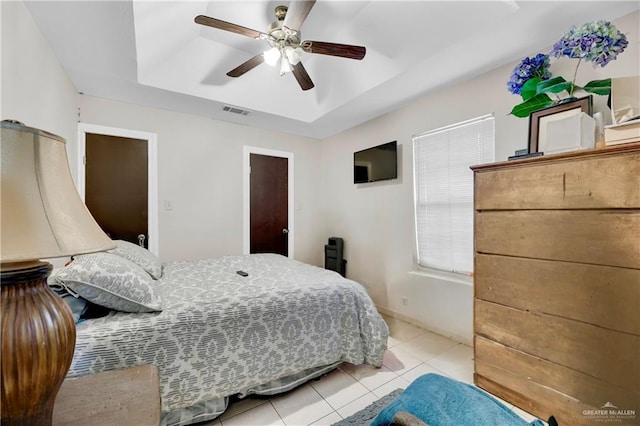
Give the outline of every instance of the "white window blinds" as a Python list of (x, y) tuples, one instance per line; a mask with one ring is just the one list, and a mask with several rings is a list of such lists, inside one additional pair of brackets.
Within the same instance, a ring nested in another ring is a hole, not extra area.
[(473, 269), (473, 174), (469, 166), (494, 161), (494, 118), (492, 114), (413, 136), (414, 166), (414, 195), (418, 260), (419, 266), (460, 273), (471, 273)]

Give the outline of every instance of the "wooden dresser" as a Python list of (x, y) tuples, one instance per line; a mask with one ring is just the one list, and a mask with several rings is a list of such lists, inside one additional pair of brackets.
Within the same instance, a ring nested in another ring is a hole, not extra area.
[(476, 385), (545, 420), (553, 414), (561, 425), (586, 425), (610, 422), (640, 425), (640, 142), (600, 149), (593, 149), (472, 167), (475, 179), (475, 260), (474, 319), (475, 381)]

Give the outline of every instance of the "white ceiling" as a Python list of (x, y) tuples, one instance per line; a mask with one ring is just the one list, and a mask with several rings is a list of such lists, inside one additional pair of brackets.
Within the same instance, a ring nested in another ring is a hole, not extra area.
[[(367, 46), (367, 56), (361, 61), (322, 55), (304, 54), (303, 63), (316, 88), (303, 92), (291, 73), (279, 76), (279, 70), (264, 63), (239, 78), (226, 77), (227, 72), (269, 47), (266, 42), (193, 23), (194, 16), (202, 14), (263, 32), (274, 19), (273, 8), (289, 1), (131, 1), (48, 1), (26, 1), (36, 22), (79, 92), (273, 130), (322, 139), (395, 109), (439, 87), (473, 77), (551, 45), (571, 26), (598, 19), (615, 19), (640, 8), (638, 1), (524, 1), (317, 1), (301, 29), (303, 39)], [(224, 105), (252, 111), (246, 116), (222, 111)]]

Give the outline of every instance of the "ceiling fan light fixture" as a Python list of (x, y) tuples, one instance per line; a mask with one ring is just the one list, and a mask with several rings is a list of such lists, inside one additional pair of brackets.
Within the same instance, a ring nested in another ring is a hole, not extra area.
[(299, 63), (302, 57), (303, 51), (299, 46), (295, 48), (291, 46), (289, 46), (285, 48), (285, 53), (289, 63), (294, 66)]
[(291, 71), (302, 90), (308, 90), (314, 88), (314, 84), (301, 61), (303, 53), (319, 54), (358, 60), (363, 59), (367, 49), (363, 46), (317, 41), (302, 41), (300, 29), (317, 0), (291, 0), (289, 7), (283, 5), (277, 6), (275, 10), (276, 20), (268, 26), (267, 32), (258, 31), (239, 25), (203, 15), (199, 15), (194, 18), (195, 23), (264, 41), (270, 44), (270, 49), (256, 55), (238, 66), (227, 73), (229, 77), (239, 77), (264, 62), (275, 67), (280, 59), (280, 76)]
[(280, 74), (281, 76), (288, 72), (290, 72), (293, 70), (291, 65), (289, 62), (286, 57), (283, 57), (281, 61)]
[(281, 54), (278, 48), (277, 47), (273, 47), (268, 50), (264, 52), (263, 56), (266, 63), (271, 66), (275, 66), (277, 64), (279, 57), (280, 59)]

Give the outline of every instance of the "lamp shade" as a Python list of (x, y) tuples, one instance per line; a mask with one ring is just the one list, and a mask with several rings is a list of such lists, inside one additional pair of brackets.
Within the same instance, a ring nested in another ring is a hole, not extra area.
[(1, 235), (0, 257), (2, 264), (73, 255), (115, 249), (115, 244), (100, 228), (82, 201), (74, 185), (70, 171), (65, 148), (66, 141), (61, 137), (11, 121), (2, 121), (0, 138), (1, 154), (1, 200), (0, 207)]

